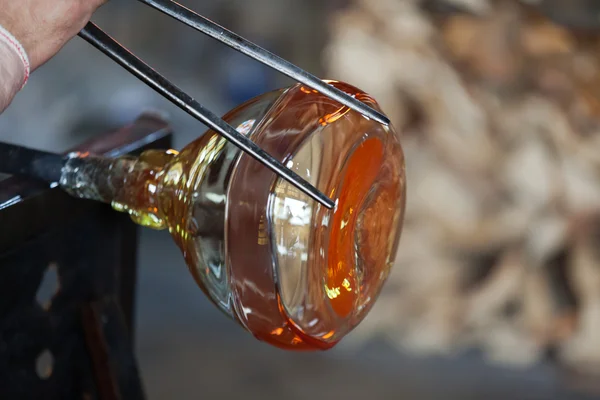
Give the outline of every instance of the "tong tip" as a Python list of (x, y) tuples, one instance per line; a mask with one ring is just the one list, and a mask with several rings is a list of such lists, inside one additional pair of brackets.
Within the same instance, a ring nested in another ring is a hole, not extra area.
[(382, 113), (375, 110), (367, 106), (365, 106), (366, 109), (361, 111), (364, 115), (386, 126), (389, 126), (391, 122), (389, 118)]

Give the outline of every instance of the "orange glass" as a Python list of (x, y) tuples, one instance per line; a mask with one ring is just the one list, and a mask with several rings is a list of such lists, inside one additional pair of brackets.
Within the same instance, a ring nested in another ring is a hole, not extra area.
[[(406, 189), (403, 152), (394, 129), (368, 119), (311, 89), (298, 85), (268, 93), (247, 102), (228, 113), (223, 119), (336, 202), (335, 210), (328, 210), (302, 193), (290, 184), (210, 130), (180, 151), (147, 151), (138, 158), (124, 157), (113, 159), (77, 154), (73, 155), (63, 170), (61, 185), (73, 195), (112, 203), (115, 209), (129, 213), (137, 224), (158, 229), (168, 229), (177, 243), (196, 282), (216, 306), (261, 340), (285, 349), (308, 350), (331, 348), (363, 320), (375, 302), (393, 264), (403, 223)], [(381, 112), (376, 101), (360, 90), (342, 82), (331, 83)]]

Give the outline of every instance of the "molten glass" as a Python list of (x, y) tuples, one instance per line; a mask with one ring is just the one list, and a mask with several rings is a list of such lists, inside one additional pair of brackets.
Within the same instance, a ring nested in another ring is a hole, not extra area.
[[(374, 122), (301, 84), (268, 93), (247, 102), (226, 114), (225, 120), (336, 202), (335, 210), (328, 210), (299, 191), (290, 184), (210, 130), (180, 151), (147, 151), (138, 158), (124, 157), (112, 159), (79, 154), (72, 155), (63, 170), (61, 186), (75, 196), (109, 202), (116, 210), (128, 212), (137, 224), (158, 229), (168, 229), (179, 247), (196, 282), (215, 304), (259, 339), (285, 349), (305, 350), (330, 348), (360, 323), (375, 302), (394, 261), (403, 221), (405, 202), (404, 155), (394, 129)], [(344, 83), (330, 82), (379, 111), (376, 101), (361, 91)]]

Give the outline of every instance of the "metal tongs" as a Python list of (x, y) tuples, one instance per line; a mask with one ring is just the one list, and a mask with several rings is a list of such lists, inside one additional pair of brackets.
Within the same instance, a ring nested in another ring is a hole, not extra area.
[[(215, 114), (203, 106), (117, 42), (96, 25), (90, 21), (78, 35), (95, 47), (174, 104), (224, 137), (300, 190), (329, 209), (334, 207), (334, 202), (328, 197), (266, 152)], [(268, 66), (362, 114), (367, 117), (385, 125), (390, 122), (387, 117), (358, 100), (296, 66), (183, 6), (171, 0), (138, 0), (191, 27)]]

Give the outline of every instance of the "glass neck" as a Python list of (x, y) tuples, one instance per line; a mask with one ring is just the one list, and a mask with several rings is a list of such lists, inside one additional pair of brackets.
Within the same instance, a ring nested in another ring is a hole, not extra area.
[(78, 198), (94, 200), (110, 204), (115, 210), (128, 213), (134, 222), (140, 225), (156, 229), (166, 229), (166, 224), (158, 206), (157, 197), (157, 191), (158, 185), (157, 178), (167, 161), (174, 156), (174, 152), (163, 152), (151, 151), (143, 153), (141, 157), (124, 156), (116, 158), (109, 158), (76, 153), (70, 155), (61, 172), (60, 186), (71, 195)]

